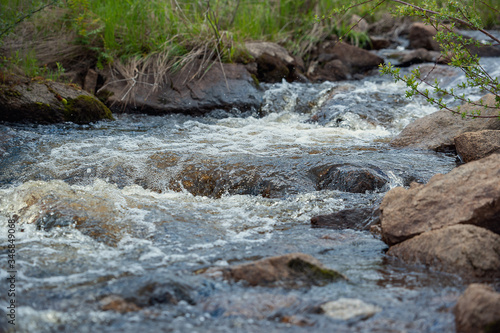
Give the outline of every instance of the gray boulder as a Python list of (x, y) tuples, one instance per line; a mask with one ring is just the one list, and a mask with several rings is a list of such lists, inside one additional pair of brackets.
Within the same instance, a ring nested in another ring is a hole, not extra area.
[(155, 73), (150, 72), (142, 73), (133, 73), (127, 74), (125, 70), (108, 74), (106, 83), (100, 89), (98, 94), (106, 97), (111, 108), (117, 112), (142, 113), (157, 115), (173, 113), (180, 113), (194, 115), (201, 115), (216, 109), (230, 110), (234, 108), (244, 111), (254, 108), (258, 109), (261, 103), (263, 92), (259, 90), (258, 85), (244, 66), (240, 64), (222, 64), (217, 62), (203, 63), (199, 61), (195, 61), (173, 74), (165, 74), (155, 80)]

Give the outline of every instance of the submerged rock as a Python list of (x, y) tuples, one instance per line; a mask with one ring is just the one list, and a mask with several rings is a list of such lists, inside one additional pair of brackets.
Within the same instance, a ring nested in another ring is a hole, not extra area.
[(149, 169), (148, 176), (140, 183), (145, 187), (160, 192), (167, 189), (177, 191), (186, 190), (194, 195), (214, 197), (219, 198), (226, 193), (234, 195), (259, 195), (265, 197), (278, 197), (282, 195), (287, 187), (283, 184), (277, 185), (272, 181), (274, 170), (270, 174), (257, 165), (246, 163), (226, 163), (221, 160), (208, 159), (193, 161), (181, 161), (178, 155), (167, 152), (153, 154), (147, 161)]
[(369, 230), (371, 226), (378, 220), (378, 209), (370, 208), (356, 208), (352, 209), (345, 209), (331, 214), (316, 216), (311, 218), (311, 224), (313, 228), (327, 228), (339, 230), (347, 229), (362, 230)]
[(236, 316), (248, 318), (252, 318), (262, 320), (274, 315), (276, 312), (300, 303), (300, 299), (294, 295), (285, 295), (266, 293), (249, 293), (234, 295), (226, 292), (224, 295), (220, 295), (208, 298), (204, 303), (203, 307), (205, 311), (209, 312), (212, 316), (217, 317), (221, 316), (223, 317)]
[(128, 229), (129, 225), (122, 223), (116, 223), (117, 219), (124, 217), (117, 207), (115, 201), (111, 198), (100, 195), (92, 195), (84, 190), (75, 189), (62, 181), (52, 181), (48, 182), (38, 181), (29, 181), (16, 188), (12, 195), (13, 200), (11, 204), (19, 216), (22, 223), (35, 224), (39, 230), (49, 231), (55, 228), (75, 228), (83, 234), (109, 246), (115, 246), (121, 240), (122, 236)]
[(114, 311), (120, 313), (124, 313), (140, 311), (142, 309), (134, 303), (126, 300), (120, 296), (116, 295), (110, 295), (100, 300), (100, 305), (102, 310), (107, 311)]
[(465, 163), (480, 159), (495, 153), (500, 153), (500, 130), (483, 130), (485, 131), (471, 132), (464, 133), (454, 138), (457, 153)]
[(455, 321), (457, 332), (464, 333), (487, 333), (500, 332), (500, 293), (495, 291), (492, 287), (482, 284), (471, 284), (466, 290), (464, 294), (460, 297), (454, 309)]
[(27, 123), (40, 123), (45, 124), (69, 121), (80, 124), (85, 124), (96, 121), (106, 119), (113, 120), (111, 112), (104, 104), (87, 92), (72, 85), (65, 84), (43, 79), (30, 79), (18, 76), (10, 75), (3, 75), (3, 79), (0, 84), (0, 121), (18, 122)]
[(316, 181), (317, 190), (322, 190), (327, 189), (355, 193), (364, 193), (367, 191), (372, 191), (381, 190), (388, 182), (388, 178), (381, 170), (373, 168), (362, 167), (346, 164), (341, 164), (339, 165), (316, 167), (309, 172)]
[[(405, 128), (396, 138), (392, 140), (391, 145), (397, 147), (404, 147), (428, 149), (439, 151), (455, 150), (454, 138), (465, 132), (474, 132), (484, 130), (500, 130), (500, 120), (498, 117), (494, 118), (481, 118), (473, 119), (468, 117), (464, 119), (459, 115), (453, 113), (447, 110), (441, 110), (416, 120)], [(488, 94), (481, 99), (485, 106), (490, 106), (481, 110), (481, 115), (498, 116), (500, 111), (493, 107), (496, 103), (496, 96), (492, 94)], [(466, 104), (460, 108), (460, 112), (466, 112), (469, 114), (473, 111), (478, 109), (476, 105)]]
[(379, 307), (374, 305), (368, 304), (358, 299), (344, 298), (340, 298), (340, 299), (322, 304), (320, 308), (325, 315), (335, 319), (344, 320), (350, 320), (356, 318), (360, 320), (367, 319), (378, 313), (383, 310)]
[(397, 257), (408, 263), (415, 264), (422, 264), (427, 265), (437, 270), (453, 273), (457, 273), (467, 278), (471, 277), (476, 278), (500, 278), (500, 235), (494, 233), (483, 228), (471, 225), (455, 225), (445, 228), (426, 232), (420, 235), (391, 247), (387, 253), (388, 255)]
[(340, 280), (346, 279), (343, 275), (333, 270), (326, 268), (316, 259), (309, 255), (301, 253), (294, 253), (274, 257), (266, 258), (249, 263), (226, 268), (214, 268), (207, 270), (206, 274), (213, 276), (221, 275), (224, 279), (236, 282), (244, 280), (251, 286), (271, 286), (292, 288), (316, 285), (323, 285)]
[(223, 64), (216, 62), (203, 63), (199, 61), (195, 61), (174, 74), (165, 74), (159, 78), (148, 72), (128, 77), (126, 70), (108, 76), (106, 83), (100, 90), (100, 94), (107, 96), (107, 101), (114, 111), (132, 113), (143, 113), (155, 115), (174, 113), (181, 113), (193, 115), (201, 115), (216, 109), (230, 110), (234, 108), (241, 110), (258, 109), (261, 103), (263, 92), (258, 89), (258, 85), (243, 64)]
[(425, 232), (459, 224), (472, 224), (484, 227), (496, 233), (500, 233), (500, 154), (495, 154), (486, 158), (466, 164), (454, 169), (446, 175), (438, 174), (431, 178), (426, 185), (413, 183), (409, 190), (399, 187), (391, 190), (386, 194), (380, 206), (381, 214), (381, 224), (384, 241), (390, 246)]

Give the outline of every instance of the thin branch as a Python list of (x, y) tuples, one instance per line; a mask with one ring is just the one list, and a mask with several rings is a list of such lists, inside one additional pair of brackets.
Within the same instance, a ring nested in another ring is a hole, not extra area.
[[(450, 19), (467, 26), (473, 30), (477, 30), (481, 32), (485, 35), (489, 37), (498, 43), (500, 43), (500, 39), (497, 38), (485, 30), (480, 28), (479, 29), (472, 24), (468, 22), (458, 18), (454, 17), (447, 17)], [(412, 7), (418, 11), (423, 12), (424, 14), (428, 13), (441, 16), (442, 14), (438, 12), (426, 9), (423, 8), (404, 1), (398, 0), (389, 0), (391, 1), (402, 4), (406, 6)]]
[(59, 0), (52, 0), (51, 2), (41, 7), (26, 14), (13, 23), (2, 31), (0, 33), (0, 38), (5, 34), (11, 29), (26, 19), (30, 17), (34, 14), (48, 7), (53, 5), (57, 2), (59, 2)]

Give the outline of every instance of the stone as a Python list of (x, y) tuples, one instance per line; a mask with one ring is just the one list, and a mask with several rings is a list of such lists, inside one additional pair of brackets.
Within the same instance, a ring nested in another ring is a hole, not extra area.
[(273, 175), (268, 175), (258, 160), (254, 160), (255, 163), (229, 162), (219, 159), (207, 159), (185, 162), (179, 160), (179, 156), (170, 152), (160, 152), (149, 157), (147, 161), (148, 171), (143, 179), (139, 183), (144, 187), (159, 192), (166, 190), (183, 191), (185, 190), (196, 196), (206, 196), (219, 198), (226, 193), (234, 195), (259, 195), (265, 197), (280, 197), (289, 186), (282, 184), (275, 184)]
[(480, 159), (495, 153), (500, 153), (500, 130), (482, 130), (484, 131), (472, 132), (467, 132), (455, 137), (454, 141), (457, 152), (463, 162), (467, 163), (476, 160)]
[[(20, 218), (24, 223), (35, 224), (39, 230), (48, 231), (57, 228), (73, 228), (101, 243), (111, 246), (116, 246), (125, 232), (131, 232), (129, 223), (115, 223), (125, 218), (125, 213), (121, 214), (116, 208), (114, 200), (94, 195), (85, 191), (77, 191), (62, 180), (53, 180), (48, 182), (40, 181), (32, 181), (26, 182), (16, 188), (14, 194), (17, 199), (20, 211)], [(104, 182), (97, 180), (94, 186), (102, 186)]]
[(247, 293), (234, 295), (230, 293), (225, 293), (222, 295), (218, 295), (210, 297), (203, 303), (203, 307), (204, 311), (209, 312), (212, 316), (217, 317), (221, 316), (224, 317), (236, 316), (263, 320), (283, 309), (291, 307), (300, 303), (300, 299), (296, 296), (292, 295), (283, 295), (267, 293)]
[(378, 209), (370, 208), (356, 208), (352, 209), (346, 209), (327, 215), (320, 215), (311, 218), (311, 226), (314, 228), (328, 228), (338, 230), (348, 229), (361, 230), (369, 230), (371, 225), (375, 223), (378, 219), (377, 215)]
[(414, 183), (409, 189), (397, 187), (389, 191), (382, 201), (380, 208), (381, 214), (380, 218), (384, 241), (391, 246), (425, 232), (459, 224), (474, 224), (488, 229), (496, 233), (500, 233), (500, 154), (494, 154), (483, 159), (462, 165), (454, 169), (446, 175), (438, 174), (432, 177), (426, 185)]
[(308, 81), (303, 74), (304, 66), (302, 59), (293, 56), (284, 48), (276, 43), (266, 42), (246, 42), (245, 46), (250, 55), (254, 58), (257, 65), (255, 73), (259, 81), (271, 83), (282, 82), (282, 80), (287, 80), (288, 82), (299, 81)]
[[(473, 119), (469, 117), (464, 118), (447, 110), (441, 110), (418, 119), (409, 124), (399, 135), (392, 140), (390, 144), (395, 147), (402, 147), (428, 149), (439, 151), (449, 151), (455, 149), (454, 138), (465, 132), (474, 132), (484, 130), (500, 130), (500, 120), (498, 117), (492, 118), (479, 118)], [(490, 116), (499, 116), (499, 110), (493, 107), (496, 104), (495, 95), (489, 94), (480, 99), (487, 108), (481, 110), (481, 115)], [(460, 112), (465, 112), (469, 113), (478, 109), (477, 106), (467, 103), (460, 108)]]
[(327, 189), (355, 193), (364, 193), (367, 191), (374, 191), (383, 189), (384, 185), (388, 183), (388, 178), (382, 171), (376, 168), (363, 167), (346, 164), (342, 164), (338, 165), (317, 167), (311, 170), (310, 173), (315, 180), (317, 190), (322, 190)]
[(349, 79), (356, 74), (362, 74), (367, 71), (374, 68), (383, 63), (383, 59), (368, 51), (342, 42), (330, 41), (326, 41), (317, 47), (315, 51), (312, 55), (313, 59), (308, 69), (307, 74), (312, 80), (319, 81), (336, 81)]
[(460, 297), (454, 309), (456, 330), (460, 333), (487, 333), (500, 332), (500, 293), (495, 291), (492, 287), (484, 284), (471, 284)]
[(215, 277), (221, 275), (224, 279), (236, 282), (240, 281), (244, 281), (251, 286), (261, 286), (293, 288), (315, 285), (323, 285), (333, 282), (346, 279), (343, 275), (333, 270), (326, 268), (316, 259), (309, 255), (301, 253), (294, 253), (279, 256), (266, 258), (252, 262), (231, 267), (213, 268), (206, 271), (205, 274)]
[(410, 26), (409, 37), (408, 35), (410, 49), (418, 49), (422, 48), (427, 50), (436, 51), (440, 51), (440, 47), (438, 42), (437, 42), (432, 38), (436, 35), (437, 31), (434, 27), (428, 25), (421, 22), (415, 22)]
[(0, 121), (49, 124), (69, 121), (80, 124), (84, 124), (105, 119), (112, 120), (113, 117), (110, 110), (101, 102), (97, 98), (73, 85), (65, 84), (48, 80), (42, 78), (36, 79), (30, 79), (14, 75), (5, 76), (0, 86)]
[(494, 233), (486, 229), (472, 225), (466, 224), (450, 226), (442, 229), (429, 231), (393, 246), (389, 248), (387, 255), (396, 257), (410, 264), (422, 264), (427, 265), (436, 270), (458, 274), (466, 278), (491, 278), (495, 279), (500, 277), (500, 235)]
[(426, 62), (438, 62), (441, 55), (439, 52), (434, 51), (430, 51), (423, 48), (419, 48), (410, 52), (402, 54), (399, 65), (397, 66), (402, 67), (407, 67), (414, 64), (418, 64)]
[(370, 36), (370, 38), (369, 49), (374, 50), (388, 49), (393, 43), (390, 39), (382, 37), (374, 36)]
[(201, 115), (216, 109), (231, 110), (235, 108), (244, 111), (260, 108), (263, 93), (259, 88), (256, 81), (242, 64), (223, 64), (216, 62), (202, 62), (201, 60), (192, 62), (173, 74), (153, 75), (154, 73), (146, 71), (140, 74), (122, 68), (120, 72), (108, 74), (104, 85), (98, 90), (98, 95), (107, 99), (106, 103), (116, 112), (139, 113), (158, 115), (173, 113), (180, 113), (192, 115)]
[(359, 320), (365, 320), (382, 311), (380, 307), (363, 302), (362, 300), (349, 298), (339, 298), (338, 300), (325, 303), (320, 306), (320, 308), (325, 315), (335, 319), (342, 320), (351, 320), (355, 318)]
[(101, 309), (104, 311), (114, 311), (120, 313), (124, 313), (140, 311), (142, 309), (134, 303), (126, 300), (120, 296), (116, 295), (109, 295), (100, 300)]
[(369, 28), (369, 25), (367, 21), (363, 18), (358, 15), (354, 14), (351, 18), (349, 24), (349, 26), (353, 27), (352, 30), (356, 32), (367, 32)]

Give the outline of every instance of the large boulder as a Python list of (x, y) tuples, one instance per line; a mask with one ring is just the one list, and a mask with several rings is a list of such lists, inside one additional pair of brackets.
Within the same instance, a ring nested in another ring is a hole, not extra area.
[(31, 123), (39, 123), (43, 124), (64, 122), (69, 121), (80, 124), (85, 124), (104, 119), (113, 119), (111, 112), (105, 105), (92, 95), (74, 85), (70, 85), (51, 81), (40, 78), (36, 79), (31, 79), (13, 75), (0, 74), (2, 78), (0, 81), (0, 121)]
[(343, 275), (333, 270), (326, 268), (316, 259), (309, 255), (301, 253), (294, 253), (274, 257), (266, 258), (249, 263), (225, 268), (214, 268), (207, 270), (206, 274), (213, 277), (220, 275), (225, 279), (236, 282), (241, 281), (245, 281), (251, 286), (266, 286), (297, 287), (316, 285), (322, 285), (333, 282), (346, 279)]
[(383, 63), (383, 59), (372, 53), (352, 45), (341, 42), (328, 41), (318, 46), (315, 52), (314, 59), (308, 69), (307, 73), (310, 78), (317, 81), (336, 81), (350, 79), (356, 74), (362, 74), (366, 71), (378, 67), (378, 65)]
[(142, 113), (157, 115), (172, 113), (181, 113), (193, 115), (201, 115), (216, 109), (230, 110), (236, 108), (243, 110), (258, 109), (261, 103), (263, 92), (258, 88), (258, 84), (242, 64), (223, 64), (216, 62), (208, 62), (195, 61), (173, 74), (160, 75), (152, 70), (138, 73), (134, 72), (129, 73), (124, 66), (119, 66), (107, 75), (106, 82), (99, 90), (98, 95), (107, 98), (107, 102), (115, 112)]
[(434, 269), (447, 272), (459, 274), (466, 278), (500, 278), (500, 235), (494, 233), (483, 228), (471, 225), (455, 225), (445, 228), (426, 232), (420, 235), (393, 246), (388, 250), (387, 255), (399, 258), (407, 263), (414, 264), (422, 264), (430, 266)]
[(438, 174), (431, 178), (426, 185), (413, 183), (409, 190), (399, 187), (391, 190), (386, 194), (380, 206), (381, 214), (381, 224), (384, 242), (393, 245), (425, 232), (459, 224), (472, 224), (484, 227), (496, 233), (500, 233), (500, 154), (494, 154), (486, 158), (465, 164), (453, 170), (446, 175)]
[[(468, 132), (474, 132), (484, 130), (500, 130), (500, 118), (464, 118), (447, 110), (441, 110), (416, 120), (410, 124), (395, 138), (391, 141), (391, 145), (397, 147), (404, 147), (428, 149), (439, 151), (454, 150), (455, 146), (454, 142), (454, 138), (463, 133)], [(493, 107), (496, 102), (496, 95), (489, 94), (480, 99), (487, 107), (481, 111), (481, 115), (495, 116), (499, 116), (499, 110)], [(465, 112), (470, 113), (478, 108), (477, 106), (467, 103), (460, 108), (460, 112)]]
[(500, 293), (495, 291), (492, 287), (482, 284), (471, 284), (460, 297), (454, 309), (456, 329), (460, 333), (487, 333), (500, 332)]
[(500, 153), (500, 130), (483, 130), (485, 131), (463, 133), (454, 139), (455, 144), (458, 155), (460, 156), (463, 162), (468, 162), (480, 159), (495, 153)]

